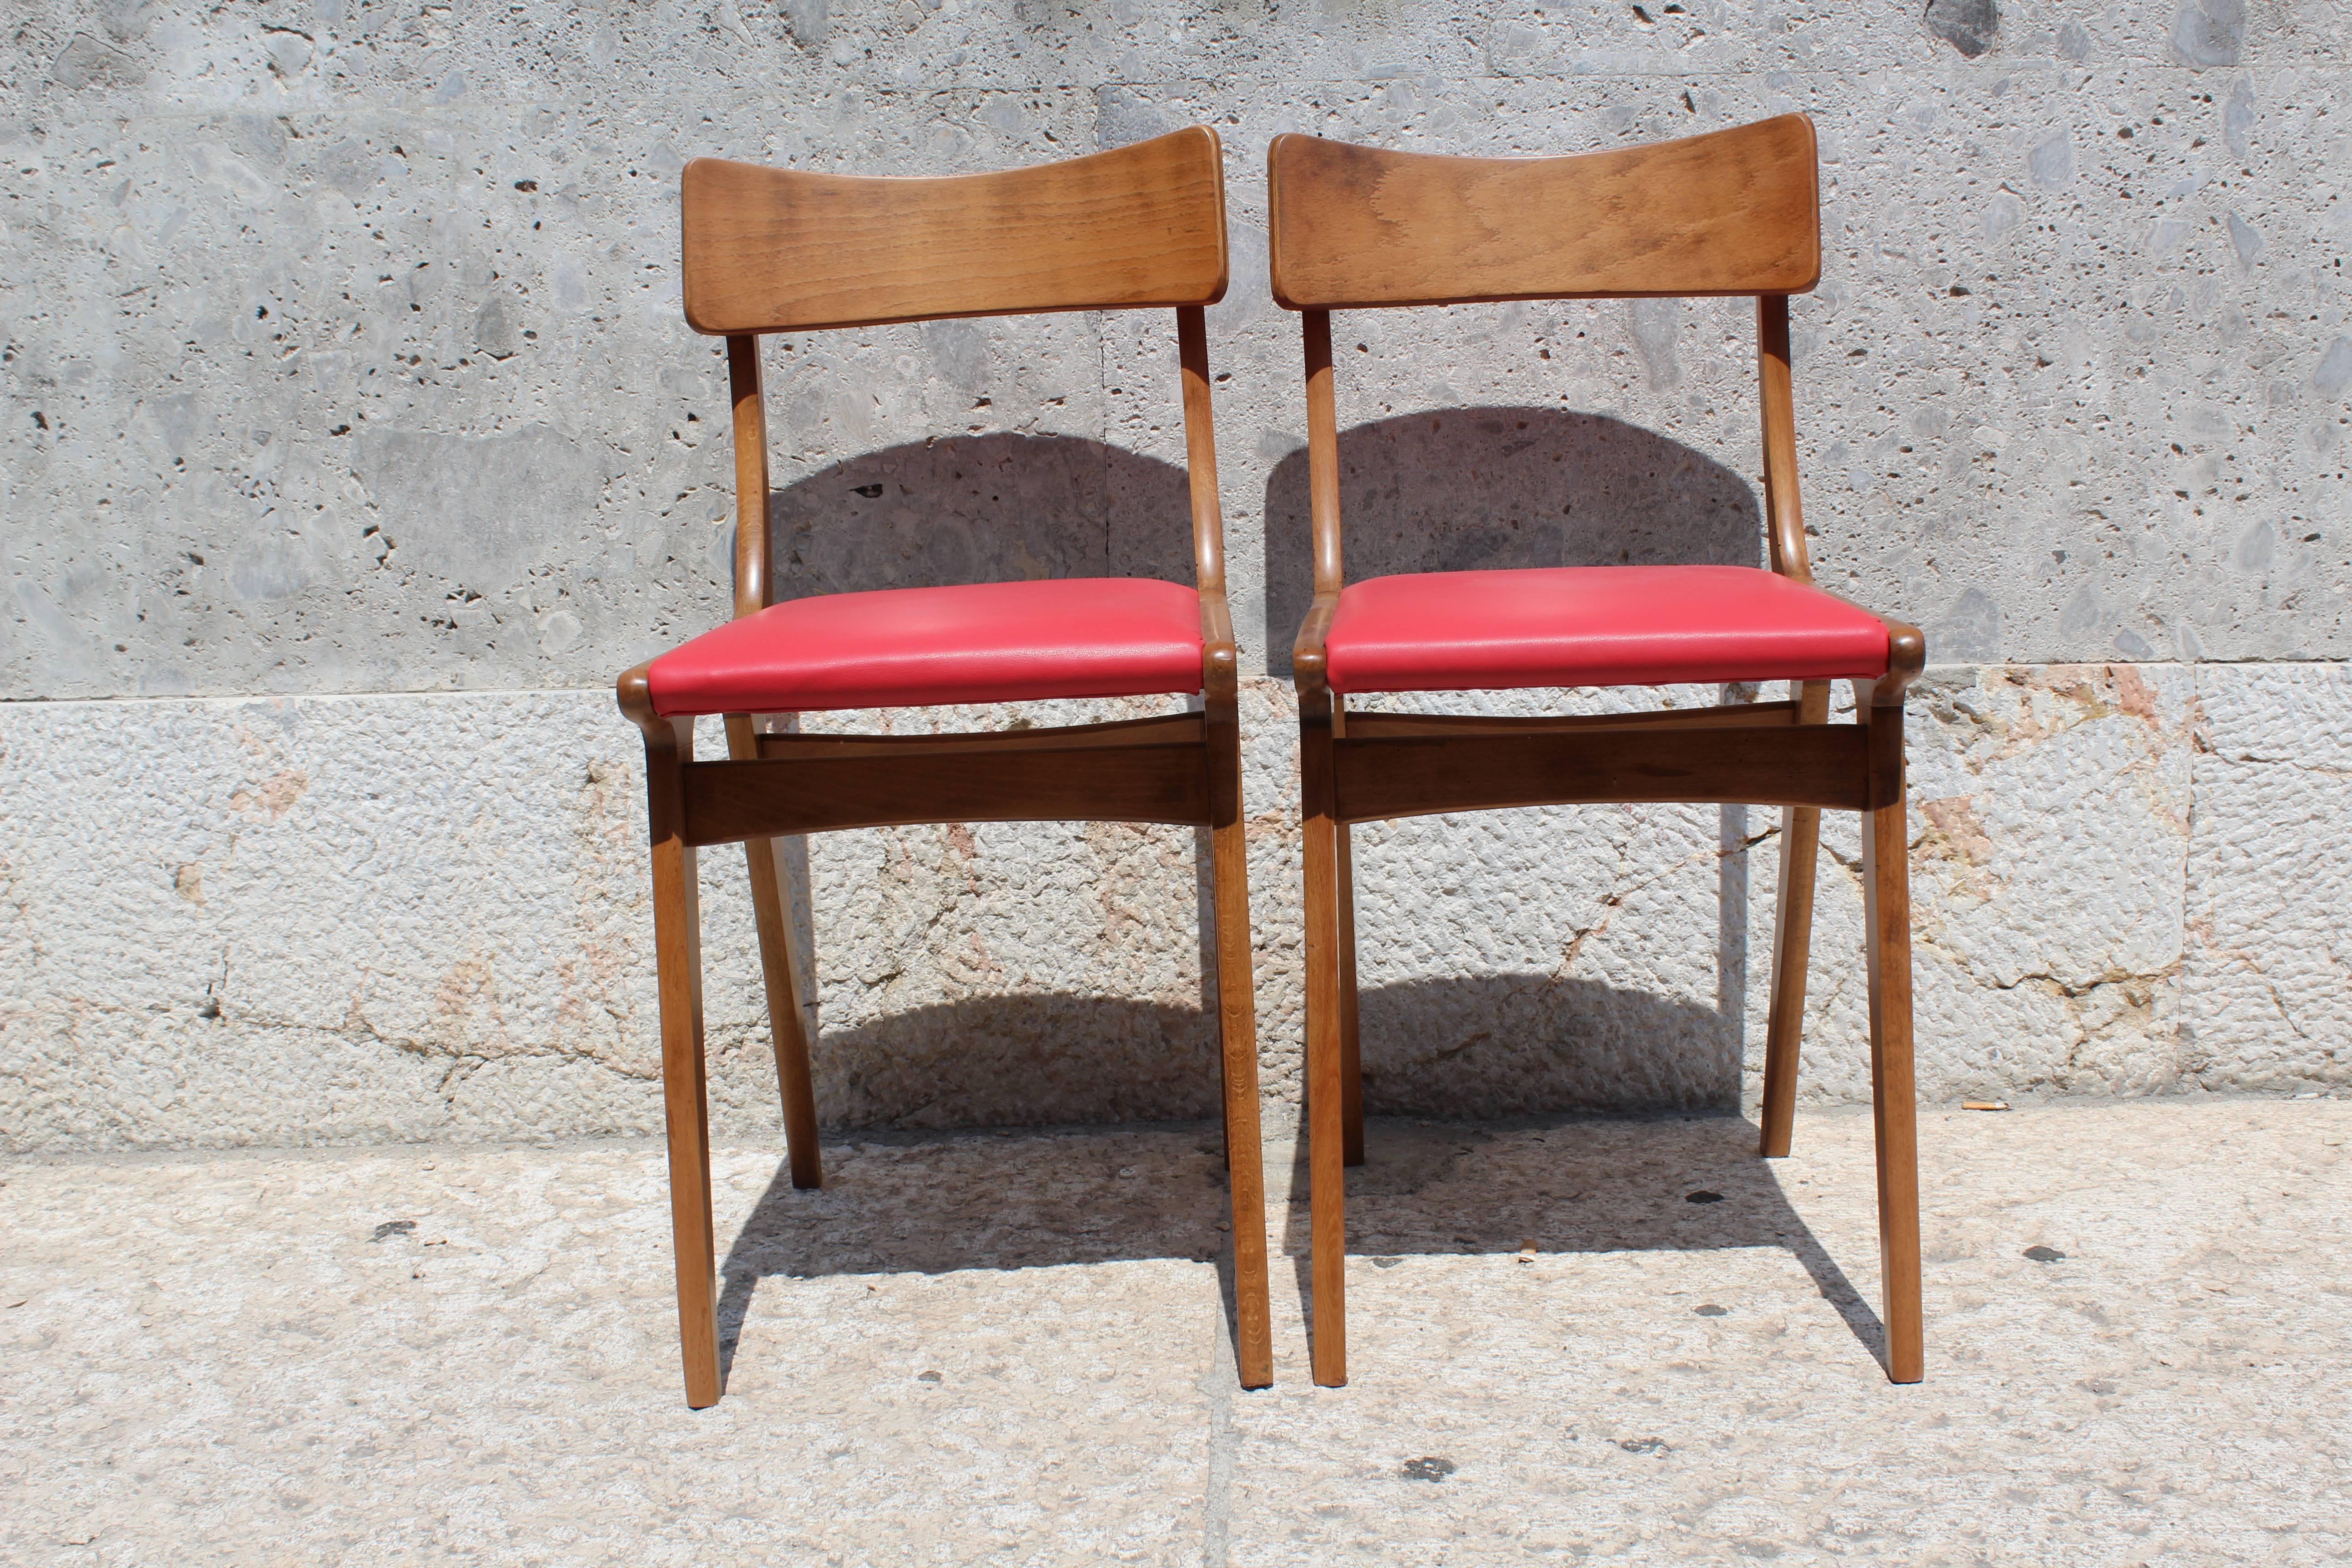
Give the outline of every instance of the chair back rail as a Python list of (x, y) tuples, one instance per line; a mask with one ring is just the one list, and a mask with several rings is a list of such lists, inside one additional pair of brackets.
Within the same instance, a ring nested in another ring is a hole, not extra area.
[(1293, 133), (1276, 137), (1268, 149), (1270, 276), (1277, 302), (1303, 315), (1314, 594), (1335, 596), (1344, 585), (1330, 310), (1546, 299), (1756, 296), (1768, 546), (1773, 571), (1811, 582), (1798, 489), (1787, 295), (1813, 289), (1821, 272), (1815, 132), (1807, 116), (1789, 115), (1668, 142), (1568, 156), (1506, 159), (1458, 157), (1385, 151)]
[(1497, 160), (1387, 151), (1292, 133), (1276, 137), (1268, 150), (1272, 288), (1278, 303), (1294, 310), (1328, 310), (1538, 299), (1724, 296), (1809, 291), (1819, 279), (1820, 258), (1815, 139), (1807, 117), (1794, 114), (1673, 142), (1569, 156)]
[(1222, 518), (1216, 481), (1204, 309), (1223, 297), (1228, 279), (1221, 143), (1213, 129), (1196, 126), (1122, 148), (1045, 165), (982, 174), (929, 178), (833, 175), (704, 158), (688, 163), (683, 175), (683, 297), (689, 325), (727, 338), (737, 488), (734, 615), (755, 615), (775, 599), (766, 527), (769, 469), (759, 336), (767, 332), (849, 328), (938, 319), (1155, 307), (1176, 309), (1197, 588), (1221, 597), (1224, 587)]
[(683, 175), (683, 294), (688, 322), (701, 332), (721, 335), (864, 326), (943, 318), (1213, 304), (1223, 296), (1228, 277), (1219, 141), (1212, 130), (1196, 126), (1130, 146), (1040, 166), (972, 175), (919, 178), (835, 175), (701, 158), (688, 163)]

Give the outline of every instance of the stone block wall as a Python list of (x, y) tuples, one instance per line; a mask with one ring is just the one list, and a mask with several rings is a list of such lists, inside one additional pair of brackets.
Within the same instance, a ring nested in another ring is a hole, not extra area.
[[(1206, 121), (1226, 140), (1234, 286), (1211, 316), (1224, 503), (1253, 717), (1249, 781), (1264, 1081), (1276, 1112), (1297, 1104), (1299, 952), (1287, 644), (1305, 595), (1306, 531), (1297, 329), (1265, 288), (1263, 147), (1286, 129), (1426, 150), (1523, 154), (1620, 145), (1803, 109), (1822, 142), (1825, 279), (1794, 311), (1806, 510), (1823, 581), (1927, 627), (1935, 668), (1912, 708), (1922, 1083), (1925, 1093), (2336, 1092), (2352, 1084), (2347, 889), (2352, 336), (2344, 178), (2352, 165), (2352, 14), (2323, 0), (1817, 6), (1335, 1), (1159, 7), (1001, 0), (429, 6), (360, 0), (223, 7), (21, 5), (1, 47), (0, 535), (0, 1140), (14, 1148), (553, 1135), (658, 1126), (638, 766), (610, 677), (725, 615), (732, 533), (722, 360), (677, 312), (677, 174), (702, 153), (846, 171), (940, 174), (1047, 160)], [(1735, 1104), (1755, 1086), (1778, 854), (1775, 811), (1637, 806), (1504, 813), (1361, 829), (1359, 849), (1368, 1090), (1374, 1109), (1465, 1115), (1572, 1105)], [(919, 1125), (1202, 1115), (1213, 1108), (1194, 836), (1150, 827), (975, 826), (837, 835), (794, 848), (814, 967), (822, 1108), (836, 1125)], [(1350, 571), (1759, 557), (1752, 321), (1744, 301), (1510, 305), (1337, 320)], [(771, 339), (772, 533), (786, 593), (1007, 576), (1187, 571), (1171, 323), (1156, 316), (1092, 315)], [(739, 857), (704, 857), (715, 1092), (723, 1122), (773, 1125)], [(1823, 854), (1805, 1092), (1866, 1095), (1852, 826), (1832, 817)], [(957, 725), (1150, 710), (1144, 703), (946, 714)], [(1514, 710), (1635, 702), (1637, 694), (1519, 693)]]

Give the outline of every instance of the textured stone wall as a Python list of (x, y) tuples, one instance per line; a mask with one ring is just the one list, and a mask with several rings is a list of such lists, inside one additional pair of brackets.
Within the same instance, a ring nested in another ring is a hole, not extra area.
[[(1822, 132), (1825, 280), (1794, 309), (1807, 511), (1824, 582), (1927, 626), (1938, 668), (1913, 707), (1923, 1081), (1933, 1094), (2352, 1085), (2345, 929), (2352, 433), (2351, 13), (2327, 0), (2052, 5), (1425, 5), (1387, 0), (1171, 8), (1008, 3), (183, 6), (22, 5), (0, 45), (0, 520), (8, 578), (0, 653), (0, 1137), (13, 1146), (551, 1134), (655, 1125), (650, 977), (634, 740), (606, 696), (612, 673), (723, 616), (731, 532), (722, 363), (677, 314), (676, 176), (700, 153), (877, 173), (956, 172), (1055, 158), (1205, 121), (1226, 138), (1234, 285), (1211, 316), (1225, 505), (1255, 722), (1250, 782), (1265, 1082), (1277, 1106), (1296, 1103), (1298, 935), (1286, 647), (1302, 602), (1307, 543), (1296, 323), (1265, 297), (1262, 150), (1284, 129), (1425, 149), (1525, 153), (1611, 146), (1803, 109)], [(1362, 831), (1365, 1047), (1374, 1107), (1481, 1113), (1551, 1104), (1731, 1102), (1753, 1083), (1775, 872), (1776, 812), (1654, 807), (1498, 814)], [(923, 828), (820, 839), (796, 853), (815, 956), (826, 1115), (867, 1125), (1203, 1114), (1210, 1107), (1193, 837), (1167, 829)], [(1351, 570), (1759, 557), (1751, 321), (1738, 301), (1350, 313), (1337, 321)], [(1083, 316), (771, 340), (775, 539), (786, 593), (1002, 576), (1187, 572), (1171, 332), (1157, 316)], [(736, 856), (710, 852), (704, 866), (721, 1117), (764, 1122), (771, 1100)], [(1809, 1035), (1809, 1094), (1864, 1093), (1851, 826), (1832, 820)]]

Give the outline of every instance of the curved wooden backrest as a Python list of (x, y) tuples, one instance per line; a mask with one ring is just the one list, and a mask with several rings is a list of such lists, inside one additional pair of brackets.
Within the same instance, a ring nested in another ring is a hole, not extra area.
[(1297, 134), (1276, 136), (1268, 150), (1272, 284), (1276, 301), (1292, 310), (1328, 310), (1530, 299), (1783, 294), (1811, 289), (1821, 274), (1815, 137), (1806, 116), (1790, 114), (1738, 128), (1666, 142), (1571, 156), (1520, 159), (1465, 158), (1385, 151)]
[(1199, 125), (1127, 147), (1027, 169), (943, 178), (860, 177), (806, 173), (705, 158), (688, 163), (683, 175), (683, 294), (688, 322), (705, 334), (741, 334), (959, 317), (1135, 307), (1203, 306), (1222, 298), (1227, 277), (1221, 146), (1214, 132)]

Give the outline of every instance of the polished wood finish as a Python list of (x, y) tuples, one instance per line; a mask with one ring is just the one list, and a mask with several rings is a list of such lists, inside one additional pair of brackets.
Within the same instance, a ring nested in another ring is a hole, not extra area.
[(1917, 1383), (1925, 1373), (1916, 1143), (1902, 693), (1906, 677), (1891, 676), (1868, 691), (1857, 689), (1857, 709), (1869, 740), (1873, 789), (1862, 832), (1865, 946), (1887, 1374), (1896, 1384)]
[(1822, 725), (1758, 730), (1717, 728), (1682, 731), (1663, 727), (1335, 741), (1335, 816), (1345, 823), (1541, 805), (1648, 802), (1805, 805), (1858, 810), (1865, 805), (1865, 748), (1853, 727)]
[[(1766, 1058), (1759, 1111), (1759, 1154), (1764, 1157), (1784, 1157), (1790, 1152), (1819, 847), (1821, 808), (1816, 805), (1790, 805), (1783, 808)], [(1820, 725), (1828, 721), (1829, 681), (1802, 682), (1794, 717), (1801, 724)]]
[[(1340, 540), (1338, 438), (1329, 311), (1307, 310), (1301, 315), (1306, 369), (1313, 586), (1316, 600), (1337, 596), (1345, 584)], [(1322, 637), (1318, 630), (1307, 650), (1320, 679)], [(1318, 608), (1322, 626), (1327, 628), (1331, 606), (1311, 606), (1307, 627), (1316, 627)], [(1302, 627), (1301, 649), (1308, 643)]]
[[(793, 1180), (795, 1188), (813, 1189), (822, 1186), (822, 1164), (805, 1024), (795, 990), (787, 898), (777, 846), (772, 838), (745, 839), (748, 871)], [(772, 581), (768, 519), (769, 474), (762, 373), (757, 336), (738, 333), (726, 338), (737, 492), (734, 616), (754, 615), (770, 604)], [(730, 715), (726, 721), (730, 755), (740, 761), (760, 755), (752, 715)]]
[[(1349, 1167), (1362, 1164), (1365, 1159), (1357, 970), (1357, 945), (1350, 826), (1342, 814), (1335, 825), (1335, 900), (1336, 937), (1339, 972), (1338, 998), (1342, 1105), (1343, 1163)], [(1334, 735), (1340, 740), (1348, 736), (1349, 721), (1340, 699), (1334, 697)]]
[(1198, 826), (1209, 835), (1220, 1068), (1234, 1247), (1238, 1373), (1245, 1388), (1271, 1383), (1271, 1331), (1239, 736), (1237, 652), (1226, 597), (1203, 306), (1222, 297), (1226, 271), (1221, 153), (1214, 132), (1198, 127), (1116, 152), (1008, 174), (932, 180), (849, 178), (698, 160), (684, 177), (685, 294), (690, 324), (726, 336), (737, 472), (736, 616), (759, 615), (776, 596), (766, 528), (769, 479), (758, 333), (953, 316), (1173, 305), (1203, 650), (1200, 710), (1113, 723), (959, 734), (799, 734), (773, 715), (726, 714), (729, 761), (695, 762), (690, 721), (655, 715), (643, 667), (621, 678), (620, 706), (646, 734), (681, 1338), (689, 1405), (705, 1406), (719, 1397), (695, 875), (697, 847), (744, 841), (795, 1187), (822, 1181), (807, 1036), (796, 988), (778, 837), (854, 827), (984, 820), (1117, 820)]
[[(657, 984), (677, 1308), (687, 1403), (697, 1409), (715, 1404), (721, 1393), (716, 1320), (717, 1285), (709, 1155), (708, 1105), (697, 853), (682, 834), (681, 768), (693, 757), (693, 722), (680, 719), (646, 728)], [(642, 696), (641, 670), (622, 678), (625, 697), (633, 679)]]
[(1425, 738), (1536, 732), (1586, 733), (1655, 729), (1769, 728), (1797, 722), (1800, 704), (1793, 701), (1739, 703), (1706, 708), (1569, 716), (1511, 716), (1356, 712), (1349, 715), (1348, 733), (1350, 738)]
[(1309, 1127), (1311, 1340), (1309, 1367), (1318, 1385), (1339, 1386), (1347, 1381), (1344, 1296), (1344, 1170), (1347, 1092), (1341, 1047), (1337, 893), (1337, 823), (1333, 797), (1332, 702), (1328, 689), (1301, 692), (1301, 762), (1306, 964), (1306, 1107)]
[(1241, 1384), (1249, 1389), (1267, 1386), (1272, 1379), (1271, 1318), (1254, 997), (1253, 945), (1247, 891), (1246, 821), (1241, 794), (1241, 752), (1237, 707), (1228, 700), (1213, 709), (1205, 737), (1211, 797), (1210, 837), (1221, 1058), (1221, 1090), (1236, 1287), (1236, 1355)]
[(726, 339), (732, 409), (731, 426), (737, 487), (734, 616), (739, 618), (756, 613), (771, 603), (770, 543), (766, 510), (770, 489), (762, 374), (757, 336), (738, 334)]
[[(757, 938), (793, 1186), (803, 1190), (822, 1187), (822, 1163), (805, 1021), (797, 993), (789, 917), (789, 897), (776, 839), (757, 836), (744, 840)], [(731, 758), (750, 760), (759, 757), (758, 739), (750, 715), (730, 715), (725, 721)]]
[(1040, 166), (937, 179), (841, 175), (698, 158), (683, 174), (683, 294), (688, 322), (705, 334), (755, 334), (945, 318), (1212, 304), (1222, 297), (1228, 278), (1221, 149), (1214, 132), (1197, 126), (1126, 147)]
[(1312, 1188), (1313, 1377), (1321, 1385), (1345, 1383), (1344, 1167), (1362, 1159), (1349, 824), (1424, 814), (1554, 804), (1675, 801), (1781, 805), (1786, 810), (1761, 1137), (1763, 1153), (1786, 1153), (1793, 1109), (1822, 809), (1864, 813), (1869, 853), (1873, 1047), (1891, 1378), (1916, 1382), (1922, 1359), (1901, 741), (1902, 697), (1925, 661), (1917, 629), (1888, 619), (1889, 669), (1867, 692), (1865, 725), (1830, 724), (1827, 681), (1801, 681), (1789, 701), (1568, 718), (1349, 713), (1328, 684), (1325, 642), (1344, 584), (1331, 310), (1520, 299), (1755, 294), (1768, 548), (1771, 569), (1801, 583), (1813, 579), (1799, 491), (1787, 294), (1812, 288), (1820, 268), (1813, 131), (1799, 115), (1678, 142), (1559, 159), (1485, 160), (1392, 153), (1286, 134), (1269, 148), (1271, 266), (1277, 300), (1300, 312), (1307, 407), (1313, 595), (1292, 651), (1299, 709), (1306, 881), (1307, 1104)]
[(1814, 132), (1805, 116), (1795, 114), (1676, 141), (1560, 158), (1465, 158), (1375, 149), (1295, 133), (1276, 136), (1268, 150), (1272, 289), (1282, 306), (1304, 311), (1510, 300), (1781, 294), (1811, 290), (1820, 277), (1820, 251)]
[(713, 762), (688, 766), (683, 780), (688, 840), (699, 847), (749, 838), (949, 821), (1118, 821), (1202, 826), (1209, 822), (1209, 789), (1197, 741), (1128, 746), (1039, 747), (958, 752), (953, 768), (940, 767), (940, 753), (920, 752), (902, 756), (808, 756), (782, 761)]
[(1790, 356), (1788, 302), (1786, 295), (1766, 295), (1758, 300), (1759, 405), (1764, 465), (1767, 539), (1770, 563), (1774, 572), (1809, 584), (1813, 581), (1806, 541), (1797, 475), (1792, 381)]

